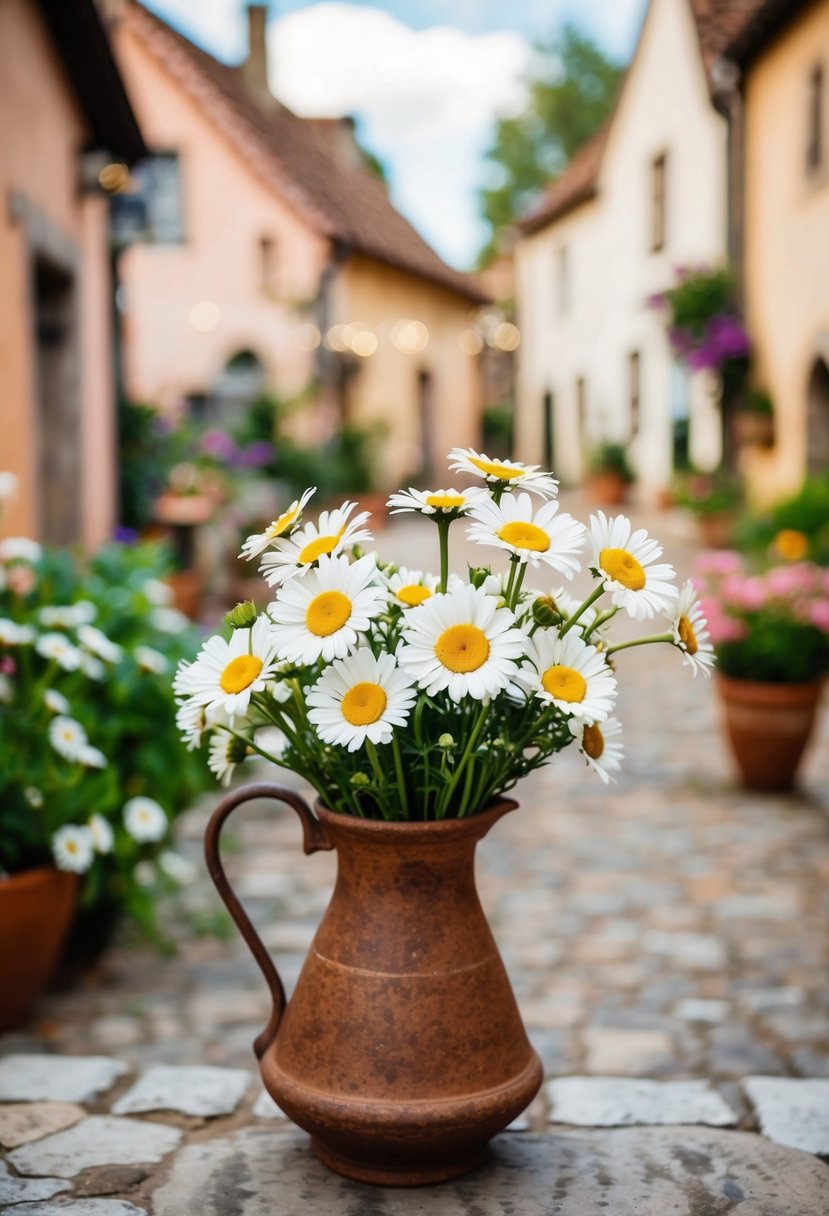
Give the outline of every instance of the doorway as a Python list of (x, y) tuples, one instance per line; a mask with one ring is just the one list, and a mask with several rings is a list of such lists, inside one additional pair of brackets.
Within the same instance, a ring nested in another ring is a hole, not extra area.
[(829, 368), (823, 359), (819, 358), (814, 365), (809, 382), (807, 402), (807, 469), (809, 474), (821, 473), (829, 470)]
[(38, 255), (34, 260), (33, 276), (36, 369), (39, 428), (39, 501), (41, 535), (46, 543), (58, 545), (73, 544), (79, 540), (81, 512), (81, 458), (80, 373), (75, 316), (77, 309), (75, 277), (69, 271)]

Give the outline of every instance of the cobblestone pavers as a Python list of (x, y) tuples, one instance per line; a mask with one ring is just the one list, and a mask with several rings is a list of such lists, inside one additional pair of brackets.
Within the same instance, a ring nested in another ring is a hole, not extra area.
[[(365, 1212), (502, 1213), (502, 1190), (520, 1216), (609, 1212), (716, 1214), (736, 1208), (744, 1216), (824, 1213), (829, 1167), (796, 1149), (829, 1156), (829, 778), (829, 714), (804, 766), (801, 792), (791, 797), (750, 795), (736, 788), (718, 725), (713, 686), (683, 669), (677, 653), (631, 650), (618, 656), (627, 762), (609, 791), (571, 755), (527, 781), (518, 794), (522, 808), (502, 820), (479, 848), (479, 890), (549, 1083), (512, 1134), (500, 1138), (492, 1168), (429, 1199), (379, 1193)], [(294, 1215), (300, 1187), (304, 1213), (344, 1211), (357, 1216), (362, 1190), (327, 1175), (308, 1155), (304, 1141), (254, 1083), (251, 1043), (269, 1017), (265, 985), (202, 875), (175, 898), (165, 922), (180, 951), (169, 961), (124, 940), (76, 989), (46, 997), (30, 1024), (0, 1042), (0, 1136), (9, 1164), (0, 1175), (0, 1209), (82, 1216), (126, 1216), (133, 1211)], [(282, 810), (263, 804), (239, 812), (227, 866), (291, 990), (332, 887), (335, 859), (329, 854), (302, 857), (297, 822)], [(88, 1132), (91, 1119), (162, 1129), (167, 1147), (115, 1155), (66, 1178), (50, 1166), (49, 1140)], [(198, 864), (208, 806), (191, 811), (180, 823), (180, 848)], [(382, 541), (415, 565), (427, 562), (405, 520)], [(81, 1105), (86, 1119), (58, 1127), (57, 1103)], [(39, 1143), (38, 1171), (23, 1177), (14, 1162), (30, 1162)], [(735, 1122), (737, 1129), (650, 1125)], [(613, 1131), (591, 1129), (631, 1122), (644, 1125)], [(15, 1140), (15, 1127), (29, 1127), (29, 1141)], [(691, 554), (679, 537), (680, 566)], [(645, 519), (664, 540), (667, 527)]]

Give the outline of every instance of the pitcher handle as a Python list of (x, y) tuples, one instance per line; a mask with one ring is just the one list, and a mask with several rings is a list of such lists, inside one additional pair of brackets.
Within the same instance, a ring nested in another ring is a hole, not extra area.
[(219, 803), (212, 815), (205, 832), (205, 857), (210, 876), (221, 898), (251, 951), (265, 979), (272, 998), (272, 1012), (266, 1027), (254, 1042), (253, 1049), (258, 1060), (275, 1039), (286, 1003), (284, 988), (275, 965), (227, 878), (220, 856), (219, 841), (222, 828), (229, 815), (240, 805), (254, 799), (272, 798), (288, 805), (296, 812), (302, 822), (304, 851), (306, 855), (321, 850), (329, 850), (334, 847), (327, 835), (323, 825), (302, 797), (293, 791), (270, 783), (257, 783), (232, 792)]

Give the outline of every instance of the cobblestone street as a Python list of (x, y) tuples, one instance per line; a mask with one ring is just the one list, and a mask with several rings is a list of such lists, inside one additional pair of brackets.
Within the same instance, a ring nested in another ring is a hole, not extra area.
[[(478, 849), (479, 891), (548, 1081), (530, 1111), (496, 1144), (494, 1165), (469, 1179), (431, 1192), (376, 1192), (331, 1176), (307, 1154), (303, 1139), (262, 1094), (250, 1045), (269, 1015), (265, 986), (240, 938), (231, 930), (201, 863), (201, 839), (213, 798), (180, 821), (179, 848), (196, 865), (198, 877), (169, 903), (164, 925), (179, 947), (170, 958), (122, 940), (74, 990), (50, 994), (28, 1026), (0, 1040), (0, 1144), (9, 1150), (7, 1174), (0, 1163), (0, 1211), (88, 1216), (331, 1213), (595, 1214), (705, 1215), (739, 1210), (741, 1216), (817, 1216), (825, 1211), (829, 1169), (811, 1154), (829, 1157), (829, 714), (812, 746), (796, 797), (756, 796), (737, 790), (719, 727), (713, 682), (692, 678), (675, 651), (636, 649), (619, 655), (619, 715), (625, 730), (626, 763), (608, 790), (569, 753), (519, 789), (520, 809), (502, 820)], [(235, 818), (228, 870), (291, 989), (330, 893), (336, 863), (329, 853), (303, 858), (297, 821), (282, 811), (259, 803)], [(680, 524), (646, 519), (684, 573), (693, 551)], [(385, 532), (380, 549), (410, 557), (408, 522)], [(77, 1066), (26, 1059), (42, 1054), (106, 1058)], [(153, 1066), (206, 1066), (208, 1071), (158, 1071), (136, 1084)]]

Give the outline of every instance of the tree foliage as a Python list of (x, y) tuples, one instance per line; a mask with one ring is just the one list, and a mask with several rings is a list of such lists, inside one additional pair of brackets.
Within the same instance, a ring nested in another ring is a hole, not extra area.
[(548, 183), (560, 174), (574, 153), (602, 125), (612, 109), (623, 69), (606, 55), (589, 35), (568, 24), (556, 40), (538, 47), (535, 65), (528, 80), (528, 101), (523, 113), (498, 119), (492, 144), (485, 155), (492, 168), (491, 183), (481, 191), (482, 211), (491, 228), (491, 238), (480, 256), (483, 263), (492, 251), (495, 234), (523, 213)]

